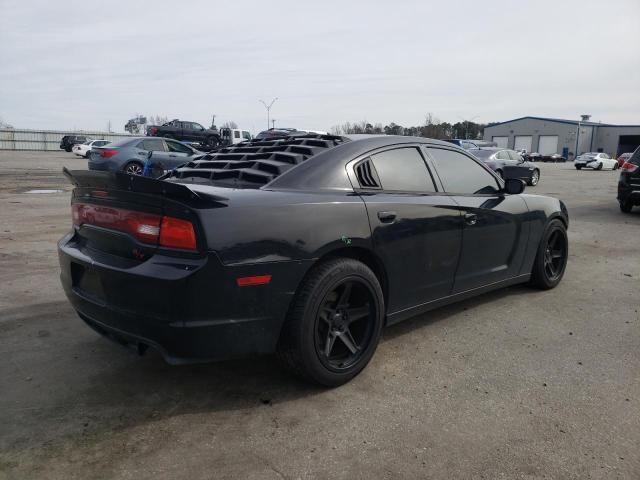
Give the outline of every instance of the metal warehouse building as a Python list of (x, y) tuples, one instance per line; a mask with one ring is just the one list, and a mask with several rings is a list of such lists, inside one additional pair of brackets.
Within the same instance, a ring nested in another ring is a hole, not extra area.
[(587, 152), (604, 152), (616, 157), (622, 153), (631, 152), (640, 145), (640, 125), (615, 125), (588, 121), (589, 116), (584, 115), (582, 121), (567, 120), (527, 116), (489, 126), (484, 129), (484, 139), (494, 141), (501, 147), (519, 150), (524, 149), (528, 152), (538, 152), (544, 155), (559, 153), (568, 158), (574, 158), (576, 150), (580, 154)]

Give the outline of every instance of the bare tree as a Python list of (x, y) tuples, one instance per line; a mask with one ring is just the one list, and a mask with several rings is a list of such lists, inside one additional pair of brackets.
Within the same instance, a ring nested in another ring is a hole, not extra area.
[(0, 119), (0, 128), (9, 129), (13, 129), (14, 127), (14, 126), (8, 123), (4, 122), (4, 121), (1, 116)]
[(222, 128), (238, 129), (238, 124), (234, 121), (226, 121), (222, 126)]

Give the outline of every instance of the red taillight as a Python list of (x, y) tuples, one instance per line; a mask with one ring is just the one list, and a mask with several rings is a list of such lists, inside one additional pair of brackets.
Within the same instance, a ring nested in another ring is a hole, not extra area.
[(192, 250), (196, 250), (196, 238), (193, 224), (189, 221), (166, 216), (164, 216), (161, 221), (159, 244), (164, 247), (184, 249)]
[(73, 224), (77, 226), (87, 224), (127, 233), (132, 235), (141, 242), (164, 247), (191, 250), (197, 250), (197, 245), (195, 231), (193, 225), (190, 221), (167, 216), (163, 216), (118, 208), (82, 203), (72, 203), (72, 216)]
[(105, 158), (109, 158), (117, 154), (118, 152), (118, 150), (114, 149), (105, 149), (101, 151), (100, 156)]
[(271, 281), (272, 275), (262, 275), (258, 276), (242, 277), (236, 279), (237, 285), (241, 287), (247, 286), (251, 286), (267, 284)]
[(628, 162), (624, 162), (620, 169), (628, 172), (634, 172), (639, 168), (636, 164)]
[(145, 243), (157, 243), (160, 229), (161, 216), (123, 209), (95, 205), (78, 203), (74, 203), (72, 206), (73, 223), (78, 226), (88, 224), (119, 231), (131, 234), (139, 240)]
[(154, 127), (150, 128), (150, 131), (151, 135), (155, 135), (158, 131), (158, 128)]

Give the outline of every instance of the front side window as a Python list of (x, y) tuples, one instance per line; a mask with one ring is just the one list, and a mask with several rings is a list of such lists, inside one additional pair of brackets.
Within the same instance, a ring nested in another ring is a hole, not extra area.
[(493, 194), (498, 192), (499, 188), (497, 180), (484, 168), (472, 159), (461, 153), (454, 151), (437, 148), (428, 148), (428, 152), (433, 158), (436, 169), (446, 191), (450, 193), (467, 194)]
[(521, 156), (518, 152), (512, 150), (508, 152), (511, 159), (512, 160), (516, 160), (514, 161), (520, 162), (523, 160)]
[(251, 140), (251, 136), (250, 132), (246, 131), (242, 131), (242, 137), (247, 140)]
[(392, 191), (409, 192), (435, 192), (436, 188), (422, 156), (416, 147), (400, 148), (386, 151), (370, 156), (378, 175), (383, 189)]
[(195, 130), (204, 130), (204, 126), (203, 128), (200, 124), (195, 123), (191, 123), (192, 127)]
[(500, 160), (510, 160), (509, 152), (504, 150), (502, 151), (501, 151), (496, 154), (496, 158)]
[(188, 147), (177, 142), (172, 141), (170, 140), (166, 140), (167, 147), (170, 152), (185, 153), (189, 154), (191, 151)]

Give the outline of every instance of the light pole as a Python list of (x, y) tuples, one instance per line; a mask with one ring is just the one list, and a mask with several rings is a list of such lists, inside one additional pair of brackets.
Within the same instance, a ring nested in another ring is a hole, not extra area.
[(579, 120), (578, 123), (576, 139), (576, 144), (574, 156), (574, 161), (575, 159), (579, 155), (578, 151), (579, 145), (580, 129), (581, 125), (581, 120)]
[(271, 119), (272, 127), (272, 129), (275, 129), (275, 123), (276, 119)]
[(267, 111), (267, 129), (269, 129), (270, 119), (270, 112), (271, 108), (273, 105), (278, 99), (278, 97), (275, 97), (268, 105), (264, 100), (259, 100), (259, 102), (263, 104), (265, 107)]

